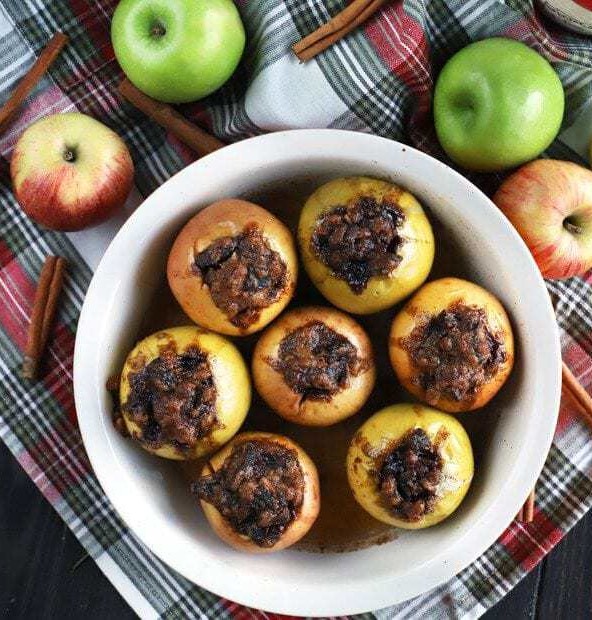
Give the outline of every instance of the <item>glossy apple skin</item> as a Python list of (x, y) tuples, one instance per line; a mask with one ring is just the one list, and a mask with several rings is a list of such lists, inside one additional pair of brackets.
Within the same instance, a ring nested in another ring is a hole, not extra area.
[[(37, 223), (54, 230), (69, 231), (79, 230), (99, 223), (107, 219), (123, 206), (132, 188), (134, 168), (131, 156), (123, 140), (113, 131), (92, 117), (79, 113), (65, 113), (47, 116), (29, 126), (17, 142), (12, 156), (10, 170), (14, 193), (24, 212)], [(65, 152), (71, 152), (76, 157), (71, 161), (65, 161)]]
[[(282, 315), (267, 328), (258, 341), (253, 353), (252, 362), (252, 373), (254, 384), (258, 392), (270, 407), (283, 418), (293, 423), (309, 426), (328, 426), (341, 421), (357, 413), (369, 397), (375, 383), (376, 371), (371, 341), (360, 325), (349, 316), (332, 308), (310, 306), (295, 309)], [(280, 345), (283, 339), (295, 330), (318, 320), (345, 338), (356, 348), (357, 354), (363, 366), (358, 374), (350, 377), (346, 386), (327, 400), (302, 399), (302, 395), (295, 392), (284, 380), (283, 375), (272, 367), (270, 361), (277, 358)]]
[[(245, 336), (260, 330), (280, 314), (292, 298), (295, 292), (298, 270), (298, 263), (295, 245), (291, 232), (283, 223), (268, 211), (253, 203), (237, 199), (225, 199), (203, 208), (181, 229), (174, 242), (167, 263), (167, 276), (170, 288), (182, 308), (191, 319), (206, 328), (219, 333), (235, 336)], [(223, 311), (217, 307), (212, 298), (208, 287), (193, 267), (196, 255), (207, 248), (210, 244), (221, 237), (238, 235), (250, 224), (257, 224), (270, 247), (279, 254), (287, 269), (287, 279), (286, 286), (277, 300), (260, 311), (259, 318), (246, 328), (241, 328), (233, 324)]]
[[(174, 460), (185, 460), (198, 458), (215, 451), (235, 435), (242, 424), (249, 410), (251, 399), (251, 386), (248, 371), (241, 354), (231, 342), (221, 336), (195, 326), (183, 326), (161, 330), (141, 340), (128, 355), (121, 373), (120, 392), (121, 412), (128, 431), (143, 449), (161, 457)], [(220, 424), (208, 436), (201, 438), (190, 452), (180, 452), (170, 441), (157, 448), (142, 443), (142, 429), (126, 412), (125, 405), (130, 393), (130, 374), (145, 366), (158, 357), (164, 347), (168, 347), (173, 344), (178, 354), (195, 347), (207, 354), (213, 380), (217, 390), (216, 403), (216, 415)]]
[(298, 514), (274, 545), (270, 547), (262, 547), (253, 542), (250, 538), (236, 532), (229, 523), (213, 505), (200, 499), (200, 504), (211, 527), (222, 540), (239, 551), (261, 554), (276, 552), (291, 546), (303, 537), (310, 529), (318, 516), (320, 509), (320, 485), (317, 469), (313, 461), (301, 447), (289, 438), (281, 435), (261, 432), (246, 432), (238, 435), (208, 460), (201, 473), (202, 477), (207, 476), (221, 468), (235, 446), (246, 441), (255, 440), (270, 441), (281, 445), (296, 452), (304, 476), (304, 489), (302, 505)]
[(245, 31), (238, 11), (232, 0), (122, 0), (117, 7), (112, 20), (111, 35), (115, 54), (124, 72), (135, 86), (153, 98), (170, 103), (190, 102), (202, 98), (216, 90), (225, 83), (235, 70), (242, 55), (245, 43)]
[(549, 146), (558, 133), (564, 113), (564, 94), (562, 85), (555, 71), (545, 58), (522, 43), (511, 39), (491, 38), (471, 44), (459, 51), (446, 63), (437, 80), (434, 96), (434, 120), (439, 141), (446, 152), (456, 163), (465, 168), (480, 171), (495, 171), (513, 167), (535, 158)]
[[(412, 194), (393, 184), (367, 177), (350, 177), (333, 180), (318, 188), (307, 200), (301, 212), (298, 229), (298, 241), (304, 266), (311, 280), (325, 298), (340, 309), (356, 314), (370, 314), (389, 308), (408, 295), (425, 281), (431, 269), (435, 251), (433, 231), (422, 207)], [(398, 234), (405, 240), (398, 254), (403, 258), (397, 268), (389, 275), (372, 277), (363, 291), (359, 294), (352, 291), (347, 282), (335, 276), (329, 267), (318, 258), (311, 246), (311, 241), (318, 219), (325, 213), (338, 206), (348, 205), (367, 195), (379, 201), (388, 200), (396, 204), (406, 216)]]
[(498, 368), (496, 374), (489, 379), (470, 400), (453, 400), (442, 395), (436, 402), (430, 404), (444, 411), (456, 413), (476, 410), (487, 404), (502, 387), (512, 370), (514, 362), (514, 336), (508, 316), (504, 308), (497, 298), (485, 289), (471, 282), (458, 278), (449, 277), (432, 281), (422, 286), (393, 319), (389, 336), (389, 357), (397, 378), (403, 387), (420, 400), (426, 402), (426, 393), (414, 380), (418, 371), (402, 343), (411, 333), (418, 324), (459, 302), (468, 306), (475, 306), (483, 309), (490, 329), (502, 339), (506, 353), (506, 359)]
[(592, 267), (592, 171), (570, 162), (544, 159), (526, 164), (506, 179), (494, 196), (493, 201), (504, 213), (522, 237), (532, 254), (543, 276), (552, 279), (562, 279), (583, 274)]
[[(458, 507), (468, 491), (474, 472), (474, 459), (470, 439), (461, 424), (453, 417), (440, 411), (418, 404), (397, 404), (385, 408), (377, 412), (362, 425), (353, 438), (348, 451), (346, 464), (349, 483), (355, 498), (366, 511), (378, 520), (403, 529), (421, 529), (435, 525), (449, 516)], [(393, 515), (384, 505), (380, 496), (376, 476), (377, 469), (390, 450), (413, 428), (422, 428), (432, 443), (438, 445), (443, 463), (443, 475), (447, 485), (440, 489), (440, 496), (432, 510), (417, 521), (409, 521)]]

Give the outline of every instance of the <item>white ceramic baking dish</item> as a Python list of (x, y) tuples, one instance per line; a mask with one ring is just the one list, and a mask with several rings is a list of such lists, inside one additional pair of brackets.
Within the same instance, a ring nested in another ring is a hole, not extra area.
[[(223, 148), (184, 169), (147, 198), (119, 232), (105, 254), (89, 287), (78, 326), (74, 364), (75, 399), (84, 444), (101, 485), (128, 526), (156, 555), (193, 582), (234, 601), (275, 612), (302, 615), (340, 615), (380, 608), (420, 594), (452, 577), (485, 551), (511, 522), (539, 475), (550, 445), (557, 418), (560, 393), (560, 353), (558, 331), (545, 285), (535, 264), (519, 236), (490, 200), (466, 179), (438, 161), (407, 146), (371, 135), (333, 130), (297, 130), (265, 135)], [(209, 528), (173, 464), (150, 456), (119, 436), (111, 424), (112, 403), (104, 385), (107, 377), (118, 370), (135, 339), (149, 299), (163, 278), (166, 256), (175, 233), (200, 208), (222, 197), (261, 197), (267, 193), (296, 195), (331, 178), (360, 174), (390, 179), (412, 191), (427, 207), (439, 230), (452, 238), (465, 273), (500, 297), (511, 316), (519, 348), (512, 378), (494, 402), (495, 414), (482, 441), (474, 484), (460, 509), (441, 525), (422, 531), (402, 533), (391, 543), (345, 554), (318, 554), (290, 551), (256, 557), (238, 552), (224, 545)]]

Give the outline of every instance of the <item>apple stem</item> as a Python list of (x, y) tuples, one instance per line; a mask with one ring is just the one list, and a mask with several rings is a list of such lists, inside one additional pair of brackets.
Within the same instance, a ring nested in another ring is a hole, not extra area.
[(67, 162), (71, 162), (75, 161), (76, 157), (76, 155), (73, 149), (68, 148), (64, 151), (63, 155), (63, 159)]
[(151, 31), (151, 35), (154, 37), (160, 37), (164, 36), (165, 33), (166, 35), (166, 29), (162, 23), (158, 22), (152, 26)]
[(563, 223), (564, 228), (570, 233), (574, 235), (579, 235), (583, 232), (583, 228), (569, 219), (565, 219)]

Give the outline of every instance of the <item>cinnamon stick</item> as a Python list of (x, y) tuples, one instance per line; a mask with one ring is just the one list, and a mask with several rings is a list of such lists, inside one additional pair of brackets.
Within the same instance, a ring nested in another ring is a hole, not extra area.
[(534, 512), (535, 492), (534, 488), (530, 493), (524, 506), (524, 519), (523, 519), (525, 523), (531, 523), (534, 519)]
[(6, 102), (0, 110), (0, 132), (2, 132), (11, 121), (14, 116), (25, 99), (53, 63), (68, 40), (67, 36), (60, 32), (56, 32), (53, 36), (34, 63), (20, 82)]
[[(584, 421), (592, 428), (592, 397), (587, 391), (579, 382), (566, 364), (562, 360), (562, 389), (574, 402), (579, 408)], [(524, 505), (516, 516), (516, 520), (526, 523), (532, 522), (534, 517), (534, 510), (535, 492), (533, 490), (528, 497)]]
[(302, 62), (306, 62), (338, 41), (369, 19), (375, 12), (385, 4), (388, 0), (353, 0), (348, 6), (330, 20), (292, 46), (292, 50)]
[(566, 364), (562, 361), (562, 384), (563, 390), (575, 403), (579, 407), (582, 417), (587, 424), (592, 428), (592, 397), (579, 382)]
[[(562, 386), (563, 390), (575, 403), (579, 407), (582, 416), (589, 426), (592, 427), (592, 397), (576, 378), (566, 364), (562, 360)], [(516, 517), (516, 520), (526, 523), (532, 522), (534, 517), (534, 509), (535, 493), (533, 489), (528, 498)]]
[(181, 141), (191, 148), (200, 156), (206, 155), (225, 146), (224, 143), (185, 118), (171, 106), (153, 99), (139, 90), (129, 80), (125, 79), (119, 84), (118, 91), (122, 96), (140, 110), (174, 135)]
[(35, 379), (42, 356), (44, 352), (57, 307), (59, 296), (62, 288), (65, 263), (65, 259), (61, 257), (48, 256), (45, 261), (40, 276), (35, 295), (31, 319), (28, 332), (22, 370), (22, 376), (27, 379)]
[(520, 509), (515, 518), (516, 521), (524, 523), (531, 523), (534, 519), (535, 490), (533, 489), (530, 493), (522, 507)]

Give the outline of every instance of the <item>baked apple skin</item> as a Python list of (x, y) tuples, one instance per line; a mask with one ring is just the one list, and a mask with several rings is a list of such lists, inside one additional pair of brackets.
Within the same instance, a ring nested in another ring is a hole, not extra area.
[[(137, 343), (126, 359), (121, 375), (120, 390), (120, 408), (127, 429), (131, 437), (139, 442), (142, 448), (160, 457), (176, 460), (186, 460), (198, 458), (215, 451), (237, 433), (249, 410), (251, 399), (251, 386), (247, 367), (238, 349), (225, 338), (196, 326), (182, 326), (160, 331), (151, 335)], [(159, 357), (163, 351), (172, 347), (180, 354), (195, 348), (206, 354), (209, 363), (216, 392), (215, 410), (218, 423), (211, 433), (197, 441), (194, 447), (187, 451), (180, 451), (172, 442), (166, 441), (162, 446), (154, 448), (142, 441), (143, 430), (130, 416), (125, 406), (131, 391), (130, 375), (137, 372)]]
[[(348, 450), (346, 466), (349, 484), (357, 501), (367, 512), (380, 521), (404, 529), (420, 529), (432, 526), (442, 521), (453, 513), (463, 500), (470, 486), (474, 472), (473, 452), (469, 437), (460, 423), (450, 415), (418, 404), (398, 404), (383, 408), (366, 421), (354, 436)], [(442, 480), (437, 491), (435, 503), (432, 510), (416, 521), (411, 521), (395, 516), (385, 505), (380, 494), (377, 479), (377, 472), (390, 450), (413, 429), (422, 429), (433, 444), (437, 446), (442, 462)]]
[[(315, 306), (299, 308), (285, 314), (267, 328), (258, 341), (253, 354), (252, 363), (252, 375), (257, 391), (270, 407), (286, 420), (302, 425), (313, 426), (329, 426), (349, 417), (358, 412), (368, 398), (374, 386), (376, 373), (372, 346), (369, 338), (360, 325), (347, 315), (335, 309)], [(302, 395), (293, 390), (286, 382), (280, 371), (271, 364), (277, 358), (282, 340), (297, 329), (315, 322), (320, 322), (346, 339), (355, 347), (359, 361), (359, 370), (356, 375), (349, 374), (346, 386), (325, 400), (319, 399), (302, 399)]]
[(208, 522), (217, 535), (225, 542), (236, 549), (242, 551), (260, 554), (276, 552), (291, 546), (303, 537), (310, 529), (316, 520), (319, 513), (321, 500), (319, 479), (317, 469), (314, 463), (303, 449), (291, 439), (281, 435), (262, 432), (245, 432), (236, 436), (218, 452), (210, 458), (203, 468), (201, 476), (209, 476), (223, 466), (225, 460), (232, 452), (234, 447), (243, 442), (254, 440), (261, 440), (276, 443), (296, 452), (302, 471), (304, 479), (304, 490), (302, 503), (299, 512), (274, 545), (269, 547), (262, 547), (253, 542), (250, 538), (235, 531), (230, 524), (213, 505), (203, 500), (200, 503)]
[[(435, 247), (433, 231), (421, 205), (410, 193), (390, 183), (366, 177), (351, 177), (333, 180), (317, 189), (307, 200), (301, 212), (298, 230), (298, 240), (304, 266), (313, 283), (328, 301), (341, 309), (354, 314), (370, 314), (389, 308), (407, 296), (423, 283), (431, 270), (434, 257)], [(387, 276), (372, 276), (361, 293), (356, 293), (345, 280), (337, 277), (327, 265), (317, 256), (312, 246), (312, 239), (317, 223), (322, 216), (336, 207), (350, 205), (369, 197), (380, 203), (386, 201), (398, 206), (405, 217), (398, 231), (403, 242), (398, 252), (402, 262)]]
[[(169, 285), (175, 297), (188, 316), (199, 325), (224, 335), (243, 336), (259, 331), (281, 313), (294, 295), (298, 271), (297, 253), (292, 235), (285, 225), (268, 211), (255, 204), (240, 199), (225, 199), (217, 202), (203, 209), (187, 222), (174, 241), (168, 260), (167, 275)], [(278, 253), (286, 267), (286, 284), (278, 299), (259, 311), (258, 318), (247, 327), (240, 327), (232, 323), (230, 319), (213, 301), (209, 288), (194, 267), (196, 256), (219, 238), (239, 236), (246, 228), (254, 225), (259, 229), (271, 249)]]
[(462, 279), (449, 277), (433, 281), (423, 286), (406, 304), (393, 320), (389, 340), (389, 353), (392, 366), (400, 383), (411, 393), (419, 399), (426, 403), (426, 392), (414, 380), (418, 373), (418, 369), (414, 364), (404, 343), (414, 329), (429, 318), (460, 303), (470, 307), (483, 308), (490, 330), (499, 337), (505, 348), (505, 360), (499, 364), (495, 373), (480, 387), (475, 395), (468, 399), (455, 400), (442, 395), (434, 402), (427, 403), (444, 411), (455, 413), (476, 410), (487, 404), (503, 386), (512, 370), (514, 361), (514, 338), (509, 318), (503, 306), (495, 296), (483, 288), (473, 283)]

